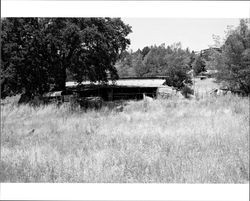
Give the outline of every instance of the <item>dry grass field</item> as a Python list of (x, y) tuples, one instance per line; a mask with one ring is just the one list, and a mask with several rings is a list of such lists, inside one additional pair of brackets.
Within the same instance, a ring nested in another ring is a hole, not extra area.
[(1, 182), (104, 182), (125, 182), (156, 183), (160, 182), (169, 183), (249, 183), (249, 99), (230, 95), (220, 97), (213, 97), (197, 100), (173, 99), (158, 99), (151, 102), (140, 101), (136, 102), (128, 102), (122, 113), (105, 107), (98, 111), (90, 110), (86, 112), (76, 111), (72, 113), (67, 105), (60, 106), (50, 105), (33, 108), (27, 105), (17, 106), (14, 98), (8, 103), (1, 105)]
[(217, 84), (215, 78), (209, 78), (202, 80), (201, 80), (198, 78), (197, 78), (193, 80), (195, 84), (194, 83), (194, 88), (195, 92), (201, 95), (201, 96), (205, 96), (209, 94), (212, 90), (220, 87), (222, 85), (218, 83)]

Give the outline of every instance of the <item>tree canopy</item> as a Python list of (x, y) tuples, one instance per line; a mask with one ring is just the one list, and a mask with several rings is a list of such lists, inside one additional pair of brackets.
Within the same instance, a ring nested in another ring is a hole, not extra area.
[(131, 31), (131, 27), (127, 25), (119, 18), (6, 18), (1, 20), (1, 28), (2, 32), (1, 37), (1, 60), (2, 66), (1, 81), (6, 87), (2, 87), (1, 94), (13, 94), (28, 91), (33, 94), (41, 94), (50, 90), (64, 90), (67, 74), (73, 79), (80, 83), (85, 79), (92, 81), (106, 82), (109, 74), (112, 80), (118, 78), (117, 70), (114, 65), (121, 55), (126, 49), (130, 42), (126, 37)]
[(210, 59), (215, 68), (218, 72), (217, 79), (224, 82), (227, 87), (232, 90), (237, 90), (241, 91), (246, 94), (250, 94), (250, 37), (249, 20), (240, 19), (240, 25), (236, 29), (228, 31), (226, 38), (221, 48), (222, 52), (215, 52), (212, 54)]
[(205, 66), (206, 68), (206, 64), (205, 59), (203, 59), (202, 55), (198, 55), (195, 59), (192, 66), (194, 71), (195, 75), (197, 75), (202, 72), (206, 71)]
[(188, 49), (184, 50), (181, 46), (181, 43), (176, 43), (166, 47), (165, 44), (158, 46), (144, 47), (142, 51), (140, 49), (135, 52), (127, 52), (126, 56), (121, 60), (116, 65), (118, 72), (120, 76), (136, 76), (140, 77), (161, 76), (167, 76), (166, 83), (167, 85), (175, 87), (178, 89), (184, 88), (185, 83), (191, 83), (190, 75), (189, 77), (188, 72), (192, 68), (191, 64), (194, 59), (194, 52), (190, 52)]

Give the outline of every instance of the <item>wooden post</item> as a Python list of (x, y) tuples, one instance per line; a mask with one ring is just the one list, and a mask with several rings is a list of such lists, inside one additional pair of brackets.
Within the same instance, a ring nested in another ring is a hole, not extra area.
[(108, 93), (108, 99), (109, 101), (113, 101), (113, 88), (110, 88), (110, 91)]

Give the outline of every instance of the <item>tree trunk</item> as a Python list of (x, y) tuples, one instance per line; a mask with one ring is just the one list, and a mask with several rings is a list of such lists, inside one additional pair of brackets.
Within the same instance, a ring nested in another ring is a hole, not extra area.
[(5, 98), (6, 96), (5, 92), (4, 94), (5, 89), (6, 81), (7, 83), (6, 78), (2, 78), (4, 79), (1, 79), (0, 83), (1, 83), (0, 87), (1, 91), (1, 96), (0, 94), (1, 98)]
[(57, 82), (58, 89), (56, 90), (65, 91), (66, 89), (66, 68), (63, 68), (62, 72), (60, 72), (60, 77), (58, 79), (58, 84)]
[(60, 69), (62, 70), (58, 71), (58, 72), (56, 76), (55, 82), (55, 86), (53, 90), (58, 91), (65, 91), (66, 87), (66, 77), (67, 77), (66, 73), (66, 69), (67, 63), (66, 62), (62, 62), (66, 64), (65, 65), (61, 64), (61, 68)]

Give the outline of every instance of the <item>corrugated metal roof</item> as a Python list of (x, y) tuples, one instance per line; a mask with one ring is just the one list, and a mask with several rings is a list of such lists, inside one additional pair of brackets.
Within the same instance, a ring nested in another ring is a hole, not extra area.
[[(150, 87), (169, 87), (167, 86), (162, 84), (166, 81), (163, 79), (120, 79), (113, 83), (118, 86), (127, 86)], [(72, 87), (77, 86), (77, 83), (75, 82), (66, 82), (66, 87)], [(92, 83), (90, 81), (86, 81), (81, 83), (84, 85), (88, 85)], [(110, 80), (108, 84), (112, 85), (113, 84)], [(99, 83), (95, 83), (93, 84), (97, 84)]]
[(45, 94), (44, 93), (44, 97), (58, 97), (62, 95), (62, 91), (56, 91), (52, 92), (49, 92)]

